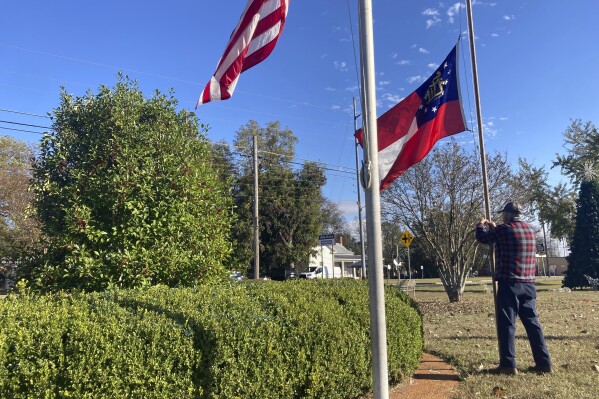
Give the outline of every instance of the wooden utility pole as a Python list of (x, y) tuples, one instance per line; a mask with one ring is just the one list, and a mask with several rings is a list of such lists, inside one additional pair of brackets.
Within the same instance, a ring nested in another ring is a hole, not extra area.
[(257, 133), (255, 132), (253, 136), (253, 160), (254, 182), (254, 205), (253, 209), (254, 239), (254, 279), (256, 280), (260, 279), (259, 252), (260, 241), (259, 232), (259, 209), (258, 176), (259, 172), (258, 165), (258, 156)]
[[(358, 210), (359, 232), (361, 245), (362, 279), (366, 279), (366, 260), (364, 236), (363, 231), (362, 210), (361, 193), (360, 172), (358, 158), (358, 148), (359, 144), (358, 139), (354, 137), (355, 141), (355, 158), (356, 162), (357, 184)], [(357, 119), (358, 117), (356, 111), (356, 99), (354, 96), (353, 100), (354, 120), (354, 135), (357, 131)]]

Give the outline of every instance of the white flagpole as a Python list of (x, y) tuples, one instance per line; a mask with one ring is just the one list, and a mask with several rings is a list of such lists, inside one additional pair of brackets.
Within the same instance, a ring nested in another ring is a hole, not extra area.
[(382, 241), (380, 211), (380, 201), (378, 163), (378, 149), (376, 112), (375, 72), (372, 15), (372, 0), (358, 0), (359, 13), (360, 45), (362, 106), (364, 141), (364, 159), (365, 165), (363, 173), (365, 189), (368, 248), (368, 280), (369, 290), (373, 383), (374, 399), (388, 399), (389, 395), (384, 292), (384, 276), (382, 252)]

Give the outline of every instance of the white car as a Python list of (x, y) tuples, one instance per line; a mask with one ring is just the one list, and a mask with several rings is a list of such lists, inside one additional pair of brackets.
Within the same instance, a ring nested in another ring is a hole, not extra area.
[(229, 278), (231, 280), (236, 280), (241, 281), (239, 280), (244, 280), (244, 278), (245, 278), (241, 272), (240, 272), (235, 271), (230, 273)]
[(300, 278), (307, 279), (333, 278), (342, 278), (341, 268), (337, 266), (333, 268), (334, 267), (328, 266), (310, 266), (308, 271), (300, 274)]

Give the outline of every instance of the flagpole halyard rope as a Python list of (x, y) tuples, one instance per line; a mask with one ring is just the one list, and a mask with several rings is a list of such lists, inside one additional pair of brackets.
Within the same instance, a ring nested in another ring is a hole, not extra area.
[[(361, 81), (358, 67), (358, 63), (355, 42), (355, 38), (353, 28), (353, 24), (351, 16), (351, 11), (350, 7), (349, 0), (347, 0), (348, 16), (351, 36), (352, 42), (352, 46), (353, 52), (356, 77), (358, 88), (358, 92), (361, 99)], [(358, 117), (361, 115), (357, 115)]]

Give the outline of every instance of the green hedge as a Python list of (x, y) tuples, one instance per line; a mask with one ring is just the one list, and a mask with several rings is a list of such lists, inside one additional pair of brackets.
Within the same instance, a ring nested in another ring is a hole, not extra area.
[[(160, 287), (89, 294), (10, 298), (0, 301), (0, 398), (286, 398), (353, 398), (371, 390), (371, 355), (369, 335), (369, 316), (366, 284), (352, 281), (261, 282), (179, 289)], [(390, 287), (386, 292), (388, 352), (390, 382), (396, 382), (413, 372), (419, 361), (423, 345), (421, 316), (408, 296)]]

